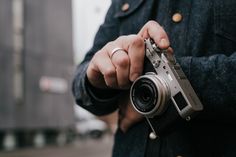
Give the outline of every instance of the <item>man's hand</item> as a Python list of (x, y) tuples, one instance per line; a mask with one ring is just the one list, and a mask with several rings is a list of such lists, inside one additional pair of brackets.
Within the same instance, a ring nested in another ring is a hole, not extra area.
[[(138, 77), (142, 74), (145, 51), (144, 39), (151, 37), (155, 42), (161, 49), (165, 49), (169, 47), (169, 40), (166, 33), (161, 26), (157, 23), (153, 21), (149, 21), (140, 31), (137, 35), (122, 36), (118, 38), (114, 41), (110, 42), (104, 46), (101, 50), (96, 53), (92, 59), (88, 67), (87, 74), (88, 79), (93, 86), (100, 88), (107, 88), (126, 89), (130, 87), (130, 82), (133, 82)], [(116, 53), (112, 54), (112, 51), (117, 48), (121, 48)]]
[[(96, 87), (103, 88), (107, 88), (107, 87), (119, 89), (126, 89), (130, 87), (130, 81), (134, 81), (142, 72), (142, 68), (144, 59), (144, 43), (142, 38), (138, 35), (129, 35), (127, 36), (122, 36), (115, 40), (107, 44), (99, 51), (95, 54), (90, 63), (87, 71), (87, 75), (90, 83)], [(112, 54), (112, 51), (117, 48), (121, 48), (116, 53)]]
[(120, 129), (124, 132), (125, 132), (134, 124), (142, 120), (143, 119), (143, 115), (142, 115), (135, 110), (132, 105), (129, 98), (129, 93), (127, 93), (122, 97), (123, 99), (118, 102), (119, 106), (118, 123)]
[[(137, 35), (122, 36), (111, 42), (107, 44), (99, 51), (95, 54), (90, 63), (87, 70), (87, 75), (88, 79), (92, 85), (98, 88), (128, 89), (133, 81), (137, 79), (141, 75), (143, 71), (143, 65), (144, 61), (145, 51), (144, 39), (152, 38), (159, 48), (163, 49), (167, 49), (170, 45), (168, 37), (166, 33), (162, 27), (158, 23), (154, 21), (150, 21), (146, 23)], [(133, 124), (141, 120), (142, 116), (134, 110), (130, 103), (129, 97), (126, 101), (125, 99), (120, 106), (119, 124), (121, 129), (125, 131)]]

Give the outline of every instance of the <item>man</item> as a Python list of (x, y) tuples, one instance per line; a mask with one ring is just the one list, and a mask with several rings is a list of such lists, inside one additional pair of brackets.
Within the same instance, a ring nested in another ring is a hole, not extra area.
[[(119, 128), (116, 134), (113, 152), (114, 157), (146, 157), (163, 156), (168, 157), (179, 156), (198, 157), (207, 156), (225, 156), (227, 157), (236, 156), (236, 142), (235, 144), (236, 136), (234, 127), (236, 123), (236, 26), (236, 2), (233, 0), (213, 0), (209, 1), (201, 0), (196, 1), (186, 0), (177, 1), (165, 0), (139, 0), (135, 1), (129, 0), (113, 0), (104, 23), (100, 28), (95, 38), (93, 46), (79, 66), (73, 84), (73, 92), (77, 103), (84, 108), (97, 115), (105, 115), (119, 109)], [(142, 75), (144, 65), (145, 47), (143, 40), (150, 37), (153, 39), (160, 49), (167, 49), (170, 53), (174, 53), (178, 61), (204, 106), (204, 110), (198, 114), (195, 118), (188, 122), (180, 118), (177, 114), (173, 104), (169, 103), (166, 111), (161, 115), (152, 119), (153, 126), (159, 137), (153, 140), (149, 138), (150, 128), (141, 115), (134, 111), (130, 103), (128, 95), (131, 84), (138, 76)]]

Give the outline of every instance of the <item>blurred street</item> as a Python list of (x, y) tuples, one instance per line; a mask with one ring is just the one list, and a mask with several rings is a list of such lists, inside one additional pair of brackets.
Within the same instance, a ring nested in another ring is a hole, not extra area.
[(0, 0), (0, 104), (0, 157), (110, 157), (113, 143), (113, 136), (106, 132), (110, 129), (112, 133), (116, 130), (117, 116), (97, 117), (77, 106), (71, 88), (77, 65), (82, 61), (87, 51), (91, 48), (95, 34), (101, 24), (103, 23), (107, 10), (112, 1), (102, 0), (97, 1), (89, 0), (49, 0), (45, 1), (37, 0)]
[(112, 138), (110, 135), (106, 135), (100, 139), (79, 139), (74, 142), (74, 143), (66, 145), (67, 146), (47, 146), (43, 148), (29, 148), (11, 151), (9, 152), (0, 152), (0, 157), (109, 157), (111, 156), (112, 146), (113, 145)]

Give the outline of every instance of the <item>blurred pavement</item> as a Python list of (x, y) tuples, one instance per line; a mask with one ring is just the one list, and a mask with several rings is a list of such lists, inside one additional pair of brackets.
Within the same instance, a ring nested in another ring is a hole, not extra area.
[(9, 152), (0, 152), (0, 157), (111, 157), (111, 154), (113, 142), (113, 137), (110, 135), (104, 135), (104, 137), (100, 139), (80, 139), (76, 140), (73, 144), (69, 144), (65, 146), (47, 146), (43, 148), (33, 148), (21, 149)]

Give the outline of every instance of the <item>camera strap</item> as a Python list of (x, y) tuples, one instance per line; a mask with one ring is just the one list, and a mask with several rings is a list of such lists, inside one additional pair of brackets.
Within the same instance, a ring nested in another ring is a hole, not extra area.
[(152, 140), (154, 140), (158, 137), (156, 132), (154, 128), (151, 123), (151, 122), (147, 116), (145, 116), (146, 119), (152, 131), (149, 135), (149, 138)]

